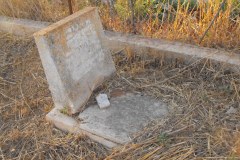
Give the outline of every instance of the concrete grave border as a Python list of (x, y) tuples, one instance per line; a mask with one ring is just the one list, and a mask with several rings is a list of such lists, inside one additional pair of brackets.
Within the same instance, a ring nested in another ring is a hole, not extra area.
[[(188, 62), (193, 61), (197, 59), (207, 59), (215, 61), (213, 62), (223, 63), (224, 66), (235, 71), (240, 72), (240, 54), (229, 53), (225, 51), (204, 47), (195, 46), (195, 45), (186, 44), (178, 42), (174, 42), (165, 40), (148, 38), (142, 36), (134, 35), (128, 35), (109, 31), (105, 31), (106, 41), (105, 45), (115, 52), (120, 50), (126, 48), (132, 51), (137, 54), (144, 55), (148, 54), (157, 57), (163, 57), (168, 59), (172, 59), (176, 58), (181, 59)], [(26, 36), (27, 35), (29, 36), (38, 31), (52, 24), (48, 22), (42, 22), (23, 19), (19, 19), (8, 17), (0, 16), (0, 31), (2, 31), (16, 35)]]
[(211, 60), (214, 62), (223, 64), (225, 67), (237, 72), (240, 72), (240, 54), (231, 53), (221, 50), (210, 48), (204, 47), (200, 47), (195, 45), (187, 44), (179, 42), (170, 41), (158, 39), (148, 38), (142, 36), (134, 35), (128, 35), (106, 31), (105, 30), (105, 34), (109, 42), (110, 43), (106, 43), (111, 50), (118, 51), (125, 47), (128, 51), (145, 56), (148, 55), (155, 57), (161, 57), (167, 59), (180, 59), (188, 63), (191, 63), (199, 59), (206, 59)]

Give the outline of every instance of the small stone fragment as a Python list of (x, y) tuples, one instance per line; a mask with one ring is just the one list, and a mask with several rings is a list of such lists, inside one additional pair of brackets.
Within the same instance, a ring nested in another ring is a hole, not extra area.
[(229, 114), (233, 114), (237, 112), (237, 111), (234, 107), (230, 107), (227, 111), (226, 113)]
[(108, 96), (105, 94), (99, 94), (96, 98), (98, 105), (100, 108), (101, 109), (102, 109), (106, 108), (110, 106), (110, 101), (109, 103)]

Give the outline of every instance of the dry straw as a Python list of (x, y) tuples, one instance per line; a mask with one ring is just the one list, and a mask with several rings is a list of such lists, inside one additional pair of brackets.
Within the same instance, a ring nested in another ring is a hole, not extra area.
[[(131, 0), (116, 0), (114, 6), (110, 7), (110, 3), (97, 3), (98, 1), (80, 0), (72, 0), (73, 4), (73, 11), (77, 11), (85, 6), (99, 6), (103, 24), (106, 29), (116, 31), (131, 33), (132, 32), (150, 37), (181, 41), (194, 44), (198, 44), (201, 37), (207, 29), (209, 25), (218, 11), (222, 1), (220, 0), (199, 0), (198, 3), (193, 3), (192, 0), (188, 0), (183, 3), (173, 3), (177, 0), (148, 1), (146, 0), (135, 0), (133, 6), (128, 3), (133, 1)], [(240, 52), (240, 5), (239, 0), (226, 0), (226, 3), (211, 27), (205, 36), (201, 45), (210, 47), (230, 49), (238, 53)], [(20, 18), (26, 18), (35, 20), (50, 21), (56, 21), (69, 15), (68, 0), (26, 0), (22, 1), (18, 0), (0, 0), (0, 14), (3, 15)], [(131, 24), (133, 20), (135, 24)]]
[[(112, 92), (115, 88), (130, 92), (141, 92), (163, 101), (169, 105), (171, 113), (166, 119), (154, 121), (141, 132), (135, 135), (133, 142), (110, 152), (102, 146), (83, 136), (69, 135), (55, 129), (45, 121), (45, 116), (51, 109), (53, 104), (40, 60), (34, 42), (31, 38), (27, 39), (22, 39), (1, 33), (0, 39), (0, 159), (123, 159), (229, 159), (240, 158), (239, 124), (240, 90), (240, 75), (225, 69), (223, 65), (214, 63), (205, 59), (199, 60), (191, 64), (186, 64), (179, 60), (169, 60), (158, 58), (146, 58), (124, 51), (114, 55), (114, 60), (117, 67), (117, 75), (100, 87), (98, 91)], [(171, 22), (169, 17), (164, 24), (156, 19), (152, 18), (137, 21), (135, 25), (138, 33), (148, 36), (162, 38), (181, 40), (186, 42), (195, 43), (206, 29), (219, 7), (221, 1), (210, 0), (208, 4), (200, 3), (196, 12), (188, 10), (187, 5), (179, 5), (177, 10), (173, 10), (167, 15), (177, 14), (176, 18)], [(37, 1), (29, 0), (24, 1), (14, 0), (0, 0), (0, 13), (5, 15), (32, 19), (36, 20), (55, 21), (64, 17), (68, 14), (68, 9), (65, 4), (58, 3), (59, 7), (50, 1), (44, 0)], [(232, 17), (232, 12), (240, 5), (232, 5), (234, 1), (227, 0), (227, 7), (221, 13), (203, 41), (203, 45), (217, 47), (222, 47), (239, 52), (239, 38), (240, 34), (239, 16)], [(104, 24), (106, 28), (118, 31), (132, 32), (131, 24), (128, 23), (128, 19), (123, 19), (118, 14), (113, 17), (109, 16), (108, 8), (101, 6), (100, 12)], [(94, 103), (93, 96), (89, 103)], [(82, 7), (88, 3), (81, 4), (76, 1)]]
[[(160, 58), (149, 58), (143, 57), (129, 53), (125, 55), (124, 51), (115, 55), (114, 60), (117, 67), (117, 75), (107, 82), (98, 88), (94, 95), (101, 91), (108, 93), (116, 89), (126, 92), (140, 92), (151, 96), (168, 104), (171, 113), (166, 119), (153, 121), (139, 133), (135, 134), (133, 142), (119, 148), (109, 151), (102, 146), (94, 142), (83, 136), (76, 136), (67, 134), (52, 128), (52, 126), (45, 121), (45, 116), (52, 108), (53, 104), (40, 60), (38, 56), (37, 50), (32, 39), (21, 39), (4, 34), (1, 34), (0, 47), (0, 58), (1, 62), (0, 73), (0, 155), (3, 159), (101, 159), (196, 159), (215, 159), (240, 158), (239, 125), (240, 75), (229, 70), (225, 70), (223, 65), (213, 63), (205, 59), (196, 61), (190, 64), (186, 64), (179, 60), (168, 60)], [(89, 103), (94, 103), (94, 97), (92, 97)]]

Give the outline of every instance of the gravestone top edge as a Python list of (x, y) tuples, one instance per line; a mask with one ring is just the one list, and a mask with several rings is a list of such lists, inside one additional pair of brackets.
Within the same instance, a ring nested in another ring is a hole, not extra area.
[(88, 14), (92, 12), (96, 12), (97, 11), (97, 7), (88, 7), (84, 8), (84, 9), (74, 13), (74, 14), (71, 15), (57, 22), (52, 24), (45, 28), (39, 31), (34, 33), (33, 35), (35, 38), (38, 37), (44, 36), (50, 33), (55, 31), (56, 30), (60, 27), (67, 24), (72, 22), (74, 19), (78, 19), (81, 16), (85, 16), (83, 15)]

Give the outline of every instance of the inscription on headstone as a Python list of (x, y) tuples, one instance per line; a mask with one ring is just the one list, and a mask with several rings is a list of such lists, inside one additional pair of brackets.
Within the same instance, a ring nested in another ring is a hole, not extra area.
[[(68, 64), (71, 75), (74, 80), (79, 80), (83, 76), (93, 69), (97, 65), (103, 61), (104, 61), (104, 52), (101, 45), (100, 41), (95, 30), (93, 26), (89, 20), (87, 20), (82, 27), (82, 29), (80, 28), (74, 28), (74, 27), (67, 30), (67, 46), (72, 49), (66, 54), (70, 57), (67, 60), (67, 64)], [(71, 55), (71, 53), (79, 53), (77, 52), (89, 53), (84, 56), (80, 54), (78, 54), (74, 56)], [(71, 63), (74, 62), (76, 58), (79, 59), (76, 63)]]
[(46, 28), (34, 34), (35, 39), (43, 65), (45, 72), (53, 98), (56, 107), (62, 108), (67, 107), (71, 113), (77, 113), (83, 109), (91, 94), (94, 89), (115, 72), (114, 64), (109, 50), (104, 45), (105, 39), (101, 22), (96, 9), (91, 7), (78, 12)]

